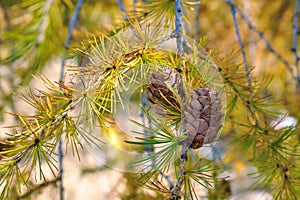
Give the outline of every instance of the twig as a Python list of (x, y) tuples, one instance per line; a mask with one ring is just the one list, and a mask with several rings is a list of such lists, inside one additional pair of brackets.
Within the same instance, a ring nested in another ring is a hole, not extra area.
[[(78, 0), (72, 17), (69, 23), (68, 28), (68, 32), (66, 40), (64, 44), (65, 51), (67, 50), (71, 40), (72, 36), (72, 31), (74, 28), (76, 24), (79, 14), (81, 8), (84, 0)], [(63, 189), (64, 191), (63, 184), (63, 157), (62, 142), (62, 138), (60, 138), (59, 145), (58, 144), (59, 158), (59, 182), (60, 182), (59, 186), (60, 200), (62, 200), (64, 199), (63, 194)], [(64, 75), (65, 60), (65, 56), (66, 52), (64, 52), (64, 58), (62, 59), (61, 66), (60, 78), (59, 82), (62, 83)]]
[(231, 13), (234, 21), (234, 25), (235, 27), (236, 33), (240, 47), (241, 47), (241, 51), (244, 63), (245, 73), (246, 71), (246, 77), (248, 84), (250, 93), (252, 93), (251, 86), (251, 82), (252, 82), (250, 77), (249, 68), (247, 63), (246, 54), (244, 48), (244, 46), (240, 33), (236, 16), (236, 11), (235, 7), (233, 3), (233, 0), (226, 0), (229, 4), (231, 9)]
[[(149, 106), (148, 98), (146, 94), (145, 90), (143, 90), (141, 102), (142, 102), (142, 107), (147, 109), (148, 111), (150, 107)], [(167, 175), (160, 171), (160, 173), (165, 179), (168, 183), (171, 191), (174, 187), (174, 186)], [(146, 153), (150, 155), (154, 153), (154, 149), (153, 145), (145, 145), (145, 149)], [(147, 126), (146, 123), (145, 113), (144, 113), (143, 109), (141, 109), (140, 116), (141, 117), (143, 126)], [(144, 128), (144, 134), (148, 136), (146, 137), (152, 137), (153, 135), (153, 133), (148, 131)], [(151, 160), (151, 165), (152, 169), (155, 167), (156, 163), (154, 157), (152, 157)], [(150, 130), (152, 127), (151, 119), (150, 121), (148, 118), (148, 126)], [(146, 140), (145, 142), (147, 142)]]
[(297, 87), (300, 87), (300, 79), (299, 66), (299, 62), (300, 58), (298, 54), (298, 50), (297, 46), (298, 42), (298, 21), (299, 15), (298, 17), (299, 12), (300, 0), (296, 0), (296, 2), (294, 14), (293, 31), (293, 44), (292, 51), (294, 52), (295, 56), (295, 63), (296, 69)]
[[(238, 24), (236, 16), (236, 8), (233, 2), (233, 0), (225, 0), (225, 2), (226, 2), (230, 5), (231, 11), (233, 17), (235, 29), (239, 44), (240, 45), (243, 58), (244, 63), (244, 67), (246, 74), (246, 76), (245, 74), (248, 84), (250, 96), (252, 94), (251, 81), (252, 83), (249, 70), (246, 58), (246, 54), (244, 48), (244, 47), (239, 30)], [(255, 114), (255, 112), (251, 106), (247, 103), (246, 106), (254, 118)], [(256, 119), (256, 124), (260, 124), (261, 123), (257, 120)], [(247, 102), (246, 100), (245, 103)]]
[(133, 12), (136, 13), (136, 6), (137, 0), (133, 0)]
[(255, 32), (264, 43), (265, 44), (267, 49), (271, 52), (272, 52), (275, 57), (281, 62), (285, 65), (291, 76), (295, 79), (297, 78), (294, 75), (292, 66), (289, 63), (279, 52), (275, 50), (271, 43), (264, 37), (264, 33), (258, 30), (256, 26), (254, 26), (252, 22), (250, 20), (236, 5), (232, 3), (232, 6), (235, 7), (236, 12), (240, 15), (241, 19), (246, 23), (249, 29)]
[(185, 143), (183, 146), (182, 144), (182, 152), (181, 156), (180, 169), (178, 177), (177, 182), (173, 191), (172, 192), (172, 200), (178, 200), (182, 197), (180, 195), (181, 187), (181, 186), (184, 180), (185, 172), (186, 174), (185, 168), (185, 164), (187, 161), (187, 152), (188, 148)]
[(170, 177), (161, 172), (161, 174), (165, 179), (168, 183), (169, 185), (170, 190), (173, 190), (174, 189), (174, 185), (173, 184), (169, 178)]
[(117, 4), (118, 4), (120, 10), (122, 10), (120, 11), (124, 13), (124, 19), (127, 20), (127, 17), (125, 13), (126, 13), (125, 7), (124, 6), (121, 0), (117, 0)]
[(197, 159), (192, 149), (190, 148), (189, 147), (189, 152), (194, 163), (195, 163), (195, 167), (198, 168)]
[[(64, 44), (65, 51), (67, 49), (70, 43), (72, 36), (72, 31), (74, 28), (76, 24), (78, 18), (79, 12), (82, 6), (84, 0), (78, 0), (78, 1), (75, 8), (73, 15), (69, 23), (68, 30), (68, 32), (66, 40)], [(65, 62), (65, 58), (63, 58), (62, 61), (61, 65), (60, 82), (60, 84), (64, 76), (64, 70)]]
[(63, 181), (63, 157), (62, 142), (62, 138), (60, 138), (59, 143), (58, 149), (59, 153), (59, 177), (58, 175), (59, 183), (59, 187), (58, 185), (59, 190), (59, 194), (60, 200), (63, 200), (64, 199), (63, 190), (64, 192)]
[[(176, 37), (177, 46), (178, 54), (181, 55), (183, 50), (183, 46), (182, 29), (182, 7), (181, 0), (176, 0), (175, 7), (175, 29), (173, 32), (173, 33)], [(186, 144), (183, 144), (182, 147), (181, 159), (180, 164), (180, 169), (177, 181), (175, 187), (172, 191), (172, 200), (176, 200), (180, 199), (180, 196), (181, 186), (183, 182), (185, 173), (185, 164), (187, 161), (187, 154), (188, 148)]]
[(51, 184), (56, 184), (59, 180), (59, 178), (56, 178), (56, 179), (46, 182), (46, 181), (38, 185), (37, 185), (33, 188), (22, 195), (16, 198), (18, 199), (18, 200), (30, 197), (31, 194), (38, 190), (40, 190), (46, 187)]
[[(145, 90), (143, 90), (142, 95), (141, 104), (142, 102), (142, 108), (146, 108), (145, 109), (149, 110), (149, 107), (148, 98), (146, 94)], [(146, 153), (150, 155), (154, 153), (153, 145), (147, 145), (149, 144), (145, 145), (145, 149)], [(143, 109), (141, 109), (140, 115), (142, 122), (143, 126), (147, 126), (146, 123), (145, 113), (144, 113)], [(144, 130), (143, 130), (146, 137), (152, 137), (153, 135), (153, 133), (148, 131), (144, 128)], [(152, 169), (153, 169), (155, 165), (155, 161), (153, 156), (151, 159), (151, 165)], [(151, 122), (152, 121), (148, 120), (148, 127), (151, 128)], [(146, 140), (145, 142), (147, 142)]]
[(175, 29), (173, 33), (177, 36), (176, 37), (178, 53), (181, 54), (183, 49), (182, 32), (182, 9), (181, 0), (176, 0), (175, 9)]

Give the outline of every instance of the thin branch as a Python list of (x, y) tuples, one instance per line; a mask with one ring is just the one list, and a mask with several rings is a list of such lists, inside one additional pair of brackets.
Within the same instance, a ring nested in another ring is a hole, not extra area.
[(293, 44), (292, 51), (294, 52), (295, 56), (295, 62), (296, 70), (297, 76), (296, 74), (297, 80), (297, 86), (300, 87), (300, 79), (299, 66), (299, 62), (300, 58), (298, 52), (298, 47), (297, 49), (298, 43), (298, 24), (299, 12), (300, 0), (296, 0), (296, 2), (294, 14), (293, 31)]
[(175, 29), (173, 33), (174, 33), (176, 37), (178, 53), (181, 54), (183, 49), (183, 45), (182, 32), (182, 9), (181, 0), (176, 0), (175, 9)]
[(161, 172), (161, 174), (165, 179), (168, 183), (169, 185), (170, 190), (173, 190), (174, 189), (174, 185), (173, 184), (169, 178), (170, 177)]
[(64, 198), (64, 194), (63, 196), (64, 191), (63, 182), (63, 157), (62, 142), (62, 138), (60, 138), (59, 143), (58, 149), (59, 157), (59, 177), (58, 175), (59, 180), (59, 184), (58, 189), (59, 187), (59, 192), (60, 200), (63, 200)]
[(37, 185), (33, 188), (22, 195), (16, 198), (19, 200), (30, 197), (31, 194), (39, 190), (41, 190), (48, 186), (49, 185), (56, 184), (59, 180), (59, 178), (56, 178), (56, 179), (46, 182), (46, 181), (38, 185)]
[[(145, 90), (143, 90), (142, 95), (141, 104), (142, 102), (142, 107), (148, 110), (150, 109), (149, 104), (148, 98), (146, 94)], [(154, 148), (153, 144), (151, 145), (147, 145), (149, 144), (145, 145), (145, 149), (146, 153), (150, 155), (154, 153)], [(168, 182), (170, 190), (172, 190), (174, 187), (173, 183), (170, 181), (169, 177), (162, 172), (160, 170), (160, 173), (165, 179)], [(143, 126), (146, 127), (146, 125), (147, 127), (145, 114), (142, 108), (141, 110), (140, 115), (142, 122)], [(144, 135), (148, 137), (152, 137), (153, 136), (153, 132), (150, 132), (145, 129), (147, 128), (144, 128), (143, 133), (144, 131)], [(156, 163), (154, 157), (152, 157), (151, 160), (151, 165), (152, 169), (155, 167)], [(148, 119), (148, 126), (151, 130), (152, 126), (151, 120)], [(145, 142), (147, 142), (146, 139)]]
[(236, 33), (240, 47), (241, 47), (241, 51), (244, 63), (245, 73), (246, 71), (246, 77), (248, 84), (250, 93), (252, 92), (251, 87), (251, 85), (252, 81), (250, 77), (249, 68), (247, 63), (246, 54), (244, 48), (244, 46), (240, 33), (236, 16), (236, 10), (234, 5), (233, 0), (225, 0), (230, 6), (231, 10), (231, 13), (234, 21), (234, 25), (235, 27)]
[[(79, 12), (82, 6), (84, 0), (78, 0), (77, 4), (76, 5), (75, 10), (71, 19), (69, 23), (68, 30), (68, 32), (66, 40), (64, 44), (64, 48), (67, 49), (70, 43), (72, 36), (72, 31), (74, 28), (76, 24), (78, 18)], [(60, 84), (64, 76), (64, 70), (65, 62), (65, 58), (63, 58), (61, 65), (60, 82)]]
[[(233, 0), (225, 0), (225, 2), (226, 2), (230, 5), (231, 11), (233, 17), (235, 29), (239, 44), (240, 45), (243, 58), (244, 63), (244, 67), (246, 74), (246, 76), (245, 74), (248, 84), (250, 96), (252, 93), (251, 85), (252, 81), (250, 75), (250, 74), (246, 58), (246, 54), (244, 48), (244, 47), (239, 30), (238, 24), (236, 16), (236, 8), (233, 2)], [(254, 118), (255, 120), (255, 112), (251, 106), (247, 103), (246, 106)], [(256, 124), (258, 124), (260, 123), (257, 119), (256, 122)], [(246, 100), (245, 102), (247, 102)]]
[(281, 62), (285, 65), (291, 76), (295, 79), (297, 78), (294, 75), (292, 66), (289, 63), (279, 52), (275, 50), (271, 43), (264, 37), (264, 33), (258, 30), (256, 26), (254, 26), (252, 22), (250, 20), (236, 5), (232, 3), (231, 5), (235, 8), (236, 12), (240, 15), (241, 19), (246, 23), (249, 29), (255, 32), (264, 43), (265, 44), (267, 49), (271, 52), (272, 52), (275, 57)]
[[(142, 102), (142, 108), (144, 108), (145, 108), (148, 110), (150, 109), (149, 104), (148, 98), (146, 94), (145, 90), (143, 90), (142, 95), (141, 104)], [(145, 149), (146, 153), (150, 155), (154, 153), (154, 148), (153, 144), (151, 145), (147, 145), (149, 144), (145, 145)], [(160, 173), (165, 179), (168, 182), (170, 190), (171, 190), (175, 187), (174, 186), (167, 175), (160, 171)], [(142, 122), (143, 126), (147, 127), (145, 114), (143, 110), (143, 109), (141, 109), (140, 115)], [(153, 132), (151, 132), (147, 131), (144, 127), (144, 132), (145, 136), (150, 137), (154, 136), (153, 135)], [(151, 165), (152, 169), (155, 167), (156, 163), (154, 157), (152, 157), (151, 160)], [(148, 126), (150, 130), (152, 127), (151, 119), (150, 121), (148, 118)], [(146, 140), (145, 142), (147, 142)]]
[[(142, 105), (142, 108), (149, 110), (149, 104), (145, 89), (144, 91), (143, 89), (141, 101)], [(153, 145), (147, 145), (149, 144), (145, 145), (145, 149), (146, 153), (150, 155), (154, 153)], [(143, 126), (145, 127), (147, 126), (146, 122), (146, 119), (145, 114), (143, 109), (141, 109), (140, 114), (140, 115), (142, 122)], [(146, 130), (146, 128), (143, 129), (144, 133), (147, 138), (153, 136), (153, 133)], [(153, 156), (151, 159), (151, 166), (153, 169), (155, 165), (155, 161)], [(152, 125), (150, 120), (147, 120), (148, 122), (148, 128), (149, 126), (150, 130)], [(145, 142), (147, 142), (146, 139)]]
[(189, 147), (189, 152), (194, 163), (195, 163), (195, 167), (198, 168), (198, 164), (197, 163), (198, 161), (192, 149), (190, 148)]
[(181, 199), (180, 190), (181, 192), (181, 187), (183, 183), (185, 174), (186, 173), (185, 169), (185, 165), (187, 161), (187, 154), (188, 148), (185, 143), (183, 146), (182, 144), (182, 151), (181, 156), (180, 169), (178, 177), (177, 182), (173, 191), (172, 192), (172, 200), (177, 200)]
[[(182, 4), (181, 0), (176, 0), (175, 7), (175, 29), (173, 32), (173, 33), (176, 37), (177, 46), (178, 54), (181, 55), (183, 50), (183, 46), (182, 27)], [(175, 187), (172, 191), (172, 200), (178, 200), (182, 197), (180, 196), (181, 188), (182, 184), (184, 180), (185, 170), (185, 164), (187, 161), (187, 154), (188, 148), (186, 144), (183, 144), (182, 146), (182, 150), (180, 164), (180, 169), (179, 173)]]
[[(72, 36), (72, 32), (76, 24), (79, 14), (81, 8), (83, 4), (84, 0), (78, 0), (72, 17), (69, 23), (68, 27), (68, 31), (67, 38), (66, 38), (64, 46), (65, 50), (69, 48), (68, 47), (71, 41)], [(60, 138), (58, 149), (59, 153), (59, 177), (58, 177), (60, 182), (59, 186), (60, 200), (62, 200), (64, 199), (63, 194), (63, 189), (64, 191), (63, 184), (63, 157), (62, 142), (62, 138)], [(62, 83), (64, 75), (65, 59), (65, 54), (63, 60), (62, 58), (61, 67), (60, 78), (59, 82)], [(63, 53), (66, 54), (66, 52)]]
[(125, 13), (126, 13), (126, 11), (124, 6), (121, 0), (117, 0), (117, 3), (119, 7), (120, 11), (124, 13), (124, 19), (127, 20), (127, 17)]
[(133, 0), (133, 12), (136, 13), (136, 6), (137, 0)]

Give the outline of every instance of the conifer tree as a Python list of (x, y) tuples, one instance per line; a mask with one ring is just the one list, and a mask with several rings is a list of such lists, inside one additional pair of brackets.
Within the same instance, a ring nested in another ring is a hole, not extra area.
[[(232, 0), (222, 1), (223, 6), (227, 5), (232, 22), (240, 49), (224, 55), (216, 48), (210, 48), (207, 42), (211, 36), (199, 37), (199, 14), (201, 6), (210, 7), (213, 3), (187, 0), (139, 1), (128, 2), (116, 1), (27, 0), (11, 1), (0, 0), (5, 26), (2, 46), (10, 49), (1, 59), (1, 68), (8, 68), (11, 75), (3, 81), (9, 84), (10, 91), (1, 95), (1, 102), (10, 102), (12, 112), (8, 112), (16, 121), (15, 125), (7, 125), (8, 131), (1, 133), (4, 137), (0, 142), (0, 177), (1, 199), (30, 199), (42, 188), (56, 185), (60, 198), (64, 200), (63, 157), (70, 153), (78, 160), (85, 161), (80, 152), (84, 149), (104, 155), (105, 164), (109, 167), (123, 171), (128, 189), (123, 195), (122, 199), (228, 199), (233, 196), (230, 177), (223, 172), (232, 171), (235, 157), (242, 157), (257, 170), (250, 176), (256, 179), (248, 190), (263, 190), (271, 194), (274, 199), (296, 199), (300, 198), (299, 158), (299, 125), (278, 127), (285, 118), (279, 110), (281, 106), (270, 92), (272, 78), (266, 76), (260, 81), (253, 72), (255, 68), (250, 66), (238, 20), (242, 20), (266, 44), (267, 48), (285, 67), (295, 86), (295, 91), (299, 90), (298, 52), (297, 47), (299, 0), (294, 6), (294, 32), (292, 52), (296, 58), (295, 65), (291, 65), (272, 45)], [(60, 80), (53, 81), (41, 73), (47, 64), (57, 57), (61, 60), (60, 71)], [(298, 92), (293, 99), (287, 99), (286, 108), (296, 119), (300, 119), (299, 113), (293, 110), (290, 105), (299, 110)], [(35, 110), (33, 114), (15, 107), (14, 94)], [(111, 27), (105, 27), (105, 16), (97, 13), (112, 8)], [(118, 132), (117, 136), (123, 145), (115, 144), (109, 136), (113, 130)], [(41, 82), (42, 86), (30, 86), (33, 77)], [(212, 158), (198, 151), (208, 150), (212, 152)], [(49, 170), (53, 177), (50, 181), (45, 174)], [(154, 191), (154, 197), (146, 193), (148, 189)], [(124, 124), (130, 124), (130, 130), (125, 128)], [(135, 183), (140, 184), (138, 190)], [(286, 2), (286, 7), (292, 6)]]

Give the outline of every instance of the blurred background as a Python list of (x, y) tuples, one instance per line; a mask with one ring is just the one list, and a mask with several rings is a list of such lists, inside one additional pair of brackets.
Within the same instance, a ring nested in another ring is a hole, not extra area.
[[(77, 1), (73, 0), (0, 0), (0, 134), (0, 138), (6, 137), (4, 133), (9, 131), (4, 127), (16, 123), (14, 117), (4, 112), (10, 112), (27, 114), (34, 112), (29, 106), (19, 100), (15, 94), (22, 92), (22, 88), (32, 87), (37, 88), (41, 87), (41, 83), (33, 78), (33, 74), (45, 74), (51, 81), (59, 81), (61, 59), (67, 59), (67, 64), (76, 64), (77, 60), (73, 58), (77, 54), (73, 49), (81, 46), (81, 42), (96, 34), (108, 34), (124, 20), (124, 15), (116, 1), (110, 0), (103, 1), (93, 0), (84, 1), (76, 26), (72, 33), (72, 42), (66, 50), (68, 57), (64, 56), (64, 44), (67, 36), (68, 26)], [(237, 19), (249, 66), (253, 67), (253, 79), (260, 80), (272, 76), (272, 80), (266, 92), (274, 94), (274, 99), (277, 103), (273, 108), (279, 112), (288, 116), (277, 128), (298, 124), (300, 117), (300, 93), (297, 89), (297, 82), (293, 76), (297, 76), (296, 63), (296, 57), (293, 48), (299, 46), (299, 42), (295, 43), (293, 36), (294, 32), (293, 26), (295, 13), (296, 0), (277, 1), (267, 0), (240, 0), (234, 2), (237, 9)], [(120, 172), (107, 168), (97, 161), (84, 149), (81, 153), (83, 162), (78, 161), (69, 153), (65, 159), (65, 171), (64, 180), (66, 199), (137, 199), (161, 199), (156, 193), (141, 188), (133, 181), (138, 175)], [(196, 40), (207, 36), (207, 49), (214, 49), (219, 57), (225, 57), (230, 53), (234, 63), (243, 63), (230, 6), (227, 1), (217, 0), (202, 0), (199, 5), (187, 6), (184, 11), (187, 21), (184, 22), (185, 34)], [(237, 153), (224, 155), (224, 149), (222, 148), (219, 153), (224, 162), (231, 170), (225, 171), (234, 179), (231, 184), (231, 199), (272, 199), (271, 195), (263, 191), (251, 191), (247, 188), (252, 184), (253, 180), (248, 174), (256, 169), (248, 165), (247, 159)], [(140, 16), (141, 7), (153, 2), (149, 0), (141, 1), (122, 0), (127, 15), (135, 15)], [(55, 184), (36, 191), (29, 199), (57, 199), (57, 194)], [(113, 128), (109, 132), (113, 135), (119, 135)], [(136, 14), (134, 10), (133, 2), (136, 2)], [(225, 127), (225, 135), (229, 129)]]

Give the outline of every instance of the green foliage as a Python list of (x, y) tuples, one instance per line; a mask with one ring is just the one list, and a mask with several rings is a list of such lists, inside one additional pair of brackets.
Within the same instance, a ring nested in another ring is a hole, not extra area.
[(32, 74), (40, 73), (47, 61), (58, 55), (57, 53), (62, 52), (63, 48), (63, 42), (66, 37), (66, 28), (68, 16), (68, 12), (73, 8), (73, 4), (70, 0), (60, 1), (41, 1), (30, 0), (26, 1), (22, 1), (19, 8), (24, 14), (15, 17), (22, 21), (10, 31), (3, 35), (5, 39), (9, 39), (14, 46), (11, 46), (12, 52), (4, 61), (4, 63), (9, 63), (17, 60), (20, 64), (26, 60), (28, 63), (26, 68), (19, 72), (21, 80), (21, 84), (27, 84), (32, 78)]
[[(223, 56), (204, 45), (207, 38), (200, 39), (199, 45), (205, 46), (207, 52), (189, 39), (184, 38), (184, 53), (179, 55), (175, 52), (170, 53), (167, 49), (156, 48), (162, 43), (174, 39), (173, 34), (160, 28), (171, 27), (174, 31), (175, 13), (175, 1), (166, 0), (137, 5), (137, 13), (128, 12), (129, 20), (114, 30), (102, 30), (84, 41), (82, 47), (74, 42), (75, 52), (70, 52), (68, 57), (79, 59), (78, 66), (69, 66), (67, 74), (61, 83), (54, 83), (45, 76), (39, 77), (45, 88), (27, 89), (19, 97), (35, 111), (34, 115), (10, 113), (19, 121), (16, 125), (7, 127), (13, 130), (1, 141), (0, 162), (0, 185), (3, 189), (0, 198), (3, 199), (31, 195), (32, 182), (42, 180), (47, 182), (45, 175), (45, 166), (57, 177), (56, 149), (62, 136), (65, 145), (71, 149), (73, 155), (80, 159), (80, 150), (88, 145), (101, 149), (107, 144), (102, 140), (105, 135), (95, 127), (103, 127), (114, 120), (113, 116), (118, 112), (118, 105), (125, 106), (126, 98), (123, 94), (147, 80), (153, 71), (162, 71), (162, 66), (177, 70), (185, 81), (184, 86), (186, 91), (203, 86), (213, 86), (223, 98), (222, 88), (225, 88), (226, 100), (221, 98), (223, 105), (226, 109), (226, 121), (221, 139), (229, 142), (225, 150), (228, 157), (237, 154), (245, 159), (258, 170), (252, 174), (257, 178), (251, 189), (263, 189), (273, 194), (275, 199), (296, 199), (300, 196), (299, 159), (299, 125), (277, 129), (280, 116), (278, 103), (269, 91), (272, 78), (265, 77), (263, 81), (258, 81), (254, 78), (253, 67), (250, 72), (246, 72), (241, 64), (237, 64), (237, 52)], [(139, 177), (125, 176), (128, 189), (122, 196), (123, 199), (199, 199), (197, 189), (206, 187), (208, 199), (227, 199), (231, 194), (230, 182), (219, 174), (224, 170), (216, 159), (210, 161), (189, 151), (185, 143), (188, 137), (182, 125), (183, 116), (179, 107), (161, 104), (166, 113), (163, 120), (143, 105), (141, 109), (145, 119), (152, 123), (151, 127), (133, 120), (143, 131), (135, 131), (136, 137), (124, 139), (132, 149), (146, 152), (129, 164), (140, 171)], [(2, 8), (19, 11), (14, 18), (20, 20), (22, 15), (28, 16), (3, 34), (4, 39), (11, 41), (11, 53), (1, 63), (11, 65), (16, 62), (27, 67), (15, 70), (21, 79), (20, 84), (28, 85), (32, 75), (41, 71), (48, 61), (64, 52), (63, 42), (66, 37), (67, 25), (70, 12), (74, 7), (74, 1), (50, 1), (25, 0), (12, 3), (0, 1)], [(155, 192), (156, 197), (146, 194), (141, 188), (135, 190), (136, 185), (132, 179), (137, 179), (140, 185)], [(142, 100), (147, 87), (138, 87), (137, 103)], [(184, 8), (193, 8), (198, 2), (183, 1)], [(181, 109), (185, 108), (179, 94), (172, 88), (176, 100), (180, 102)], [(86, 5), (83, 16), (94, 9)], [(248, 85), (246, 75), (251, 75), (252, 85)], [(91, 24), (88, 19), (81, 19), (83, 24)], [(184, 18), (186, 23), (191, 13), (187, 12)], [(159, 28), (150, 30), (148, 23)], [(81, 40), (82, 35), (75, 35), (75, 40)], [(146, 151), (149, 146), (152, 151)]]

